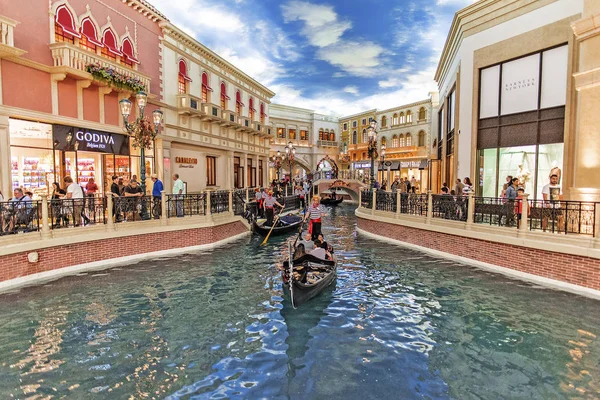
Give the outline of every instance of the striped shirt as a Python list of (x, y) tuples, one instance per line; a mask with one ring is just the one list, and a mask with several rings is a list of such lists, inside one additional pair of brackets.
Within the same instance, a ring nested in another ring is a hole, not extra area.
[(271, 207), (272, 208), (275, 204), (277, 202), (276, 198), (272, 196), (267, 196), (264, 201), (264, 205), (267, 207)]
[(308, 209), (307, 212), (309, 215), (311, 220), (318, 219), (322, 218), (321, 217), (321, 214), (322, 212), (319, 206), (315, 207), (311, 205)]
[(260, 192), (256, 192), (255, 195), (256, 200), (258, 201), (262, 199), (262, 192), (258, 191)]

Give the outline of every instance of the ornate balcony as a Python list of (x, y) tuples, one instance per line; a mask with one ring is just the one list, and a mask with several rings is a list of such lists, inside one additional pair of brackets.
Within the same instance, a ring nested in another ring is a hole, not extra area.
[(222, 120), (221, 125), (226, 127), (231, 126), (238, 126), (238, 117), (236, 113), (232, 111), (227, 110), (223, 110), (222, 113)]
[(250, 119), (246, 117), (241, 116), (239, 117), (238, 118), (239, 130), (242, 131), (247, 131), (251, 130), (251, 123)]
[(213, 121), (218, 122), (222, 121), (222, 111), (220, 107), (211, 103), (202, 103), (203, 119), (209, 122)]
[(18, 23), (18, 22), (9, 18), (0, 15), (0, 58), (13, 57), (19, 57), (26, 53), (26, 51), (14, 47), (14, 29)]
[(49, 44), (54, 62), (54, 66), (51, 69), (51, 73), (68, 75), (80, 80), (84, 79), (89, 80), (93, 80), (93, 76), (86, 71), (87, 64), (98, 64), (103, 67), (107, 68), (111, 68), (116, 72), (123, 75), (134, 77), (140, 80), (149, 91), (151, 78), (149, 76), (129, 67), (121, 65), (104, 57), (78, 47), (72, 44), (63, 42)]
[(201, 99), (192, 95), (188, 94), (178, 94), (177, 97), (177, 112), (181, 115), (188, 115), (194, 117), (201, 117), (205, 115), (202, 106)]
[(330, 141), (322, 140), (318, 140), (317, 142), (317, 146), (320, 147), (338, 147), (338, 142), (336, 141)]

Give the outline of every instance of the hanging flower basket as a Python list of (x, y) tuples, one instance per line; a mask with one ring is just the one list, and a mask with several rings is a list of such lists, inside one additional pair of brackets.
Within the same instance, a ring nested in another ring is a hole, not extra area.
[(146, 91), (146, 88), (140, 79), (120, 73), (110, 67), (104, 67), (97, 63), (92, 63), (87, 65), (86, 66), (86, 71), (92, 75), (97, 80), (104, 82), (113, 87), (133, 92)]
[(152, 148), (153, 142), (156, 136), (156, 131), (152, 123), (145, 118), (137, 120), (132, 131), (132, 144), (134, 148), (143, 148), (149, 150)]

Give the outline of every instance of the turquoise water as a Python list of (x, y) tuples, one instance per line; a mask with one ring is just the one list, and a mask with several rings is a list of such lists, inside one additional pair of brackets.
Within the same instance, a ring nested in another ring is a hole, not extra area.
[(335, 246), (340, 262), (338, 282), (320, 296), (294, 311), (281, 296), (281, 279), (273, 261), (284, 253), (283, 239), (271, 239), (268, 246), (258, 249), (260, 238), (248, 238), (214, 251), (198, 252), (63, 279), (49, 284), (0, 296), (0, 398), (136, 399), (147, 398), (190, 399), (220, 398), (285, 399), (600, 399), (600, 302), (529, 285), (414, 251), (376, 242), (354, 234), (355, 219), (351, 205), (332, 210), (324, 222), (327, 240)]

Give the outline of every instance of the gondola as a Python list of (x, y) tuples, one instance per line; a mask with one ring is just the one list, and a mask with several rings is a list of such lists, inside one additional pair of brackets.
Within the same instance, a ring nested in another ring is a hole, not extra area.
[(315, 297), (327, 288), (335, 279), (337, 275), (335, 260), (324, 260), (316, 257), (310, 254), (303, 254), (293, 260), (294, 277), (290, 286), (290, 265), (288, 260), (283, 263), (282, 275), (284, 293), (289, 297), (293, 307), (295, 308)]
[(333, 205), (337, 205), (343, 202), (343, 197), (341, 197), (337, 199), (326, 198), (322, 198), (320, 201), (320, 204), (325, 205), (329, 205), (329, 206)]
[[(285, 216), (280, 216), (276, 226), (272, 229), (271, 236), (275, 235), (279, 235), (292, 232), (294, 231), (298, 231), (299, 226), (302, 224), (303, 220), (302, 216), (294, 215), (287, 215)], [(271, 230), (271, 226), (265, 226), (264, 224), (266, 220), (260, 222), (254, 221), (253, 226), (255, 232), (265, 237)]]

